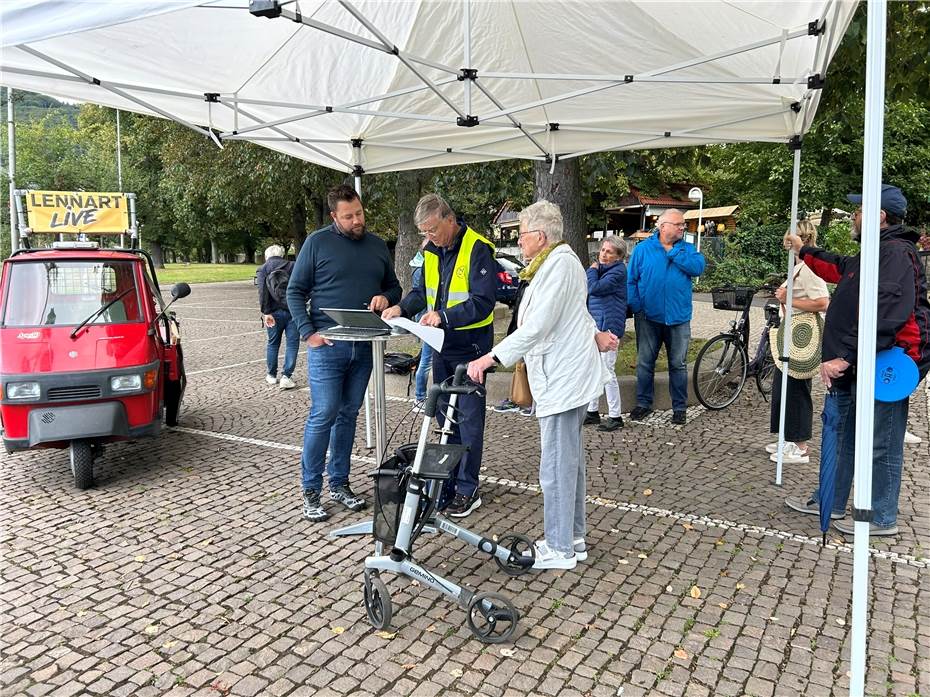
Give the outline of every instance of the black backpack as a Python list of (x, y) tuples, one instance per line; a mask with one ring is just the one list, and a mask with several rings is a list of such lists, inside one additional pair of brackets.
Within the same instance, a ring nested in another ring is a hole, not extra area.
[(397, 352), (390, 352), (384, 354), (384, 368), (386, 372), (403, 375), (407, 375), (415, 371), (418, 366), (420, 358), (419, 355), (413, 356), (407, 353)]
[(286, 303), (286, 292), (292, 270), (293, 264), (288, 262), (268, 273), (265, 279), (265, 285), (266, 289), (273, 300), (281, 304)]

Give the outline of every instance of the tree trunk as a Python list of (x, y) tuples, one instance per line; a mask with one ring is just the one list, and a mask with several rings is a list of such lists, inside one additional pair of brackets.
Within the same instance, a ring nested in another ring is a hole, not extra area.
[(211, 262), (209, 263), (215, 264), (219, 263), (217, 245), (215, 239), (211, 238), (210, 241), (210, 256)]
[(578, 158), (573, 158), (569, 160), (556, 162), (553, 174), (549, 174), (551, 165), (544, 162), (535, 161), (535, 190), (534, 201), (545, 199), (560, 206), (563, 218), (563, 238), (577, 254), (583, 265), (587, 266), (590, 261), (588, 257), (586, 214), (583, 201), (580, 178), (580, 168)]
[[(307, 218), (305, 205), (301, 200), (294, 204), (292, 209), (291, 224), (292, 222), (291, 230), (295, 248), (295, 253), (299, 250), (307, 235)], [(287, 253), (287, 248), (284, 253)]]
[(416, 205), (424, 192), (424, 188), (431, 178), (433, 171), (420, 169), (399, 172), (397, 176), (396, 195), (398, 210), (398, 219), (397, 238), (394, 254), (395, 272), (402, 286), (405, 295), (412, 287), (412, 269), (409, 264), (419, 249), (422, 239), (414, 223), (414, 213)]
[(819, 233), (824, 233), (828, 230), (833, 216), (833, 208), (832, 204), (827, 204), (822, 207), (822, 213)]
[(150, 253), (154, 266), (158, 269), (165, 269), (164, 252), (159, 242), (150, 242)]

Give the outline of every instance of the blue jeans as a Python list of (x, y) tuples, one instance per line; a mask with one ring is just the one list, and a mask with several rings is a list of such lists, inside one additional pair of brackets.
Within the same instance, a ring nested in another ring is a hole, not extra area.
[(272, 327), (266, 327), (268, 338), (266, 353), (267, 374), (276, 376), (279, 352), (282, 336), (286, 336), (285, 356), (282, 375), (291, 377), (295, 368), (299, 349), (300, 339), (296, 323), (287, 310), (279, 310), (272, 313), (276, 324)]
[[(872, 501), (873, 523), (880, 527), (890, 527), (896, 525), (896, 520), (903, 464), (903, 443), (909, 408), (909, 399), (904, 399), (896, 402), (888, 403), (871, 400), (869, 404), (874, 404), (873, 446), (872, 461)], [(845, 513), (854, 475), (855, 434), (856, 430), (856, 396), (854, 392), (837, 390), (836, 394), (839, 417), (838, 423), (837, 468), (833, 507), (833, 513)]]
[(305, 425), (301, 460), (303, 488), (321, 491), (327, 448), (330, 452), (327, 470), (330, 490), (348, 483), (351, 453), (355, 437), (357, 415), (363, 402), (373, 365), (371, 345), (365, 342), (336, 341), (332, 344), (308, 349), (308, 380), (312, 403)]
[(687, 407), (688, 376), (687, 371), (687, 353), (690, 341), (690, 322), (673, 325), (666, 325), (649, 320), (640, 313), (635, 319), (635, 327), (637, 347), (637, 407), (652, 408), (654, 393), (654, 380), (655, 366), (660, 348), (664, 344), (668, 358), (670, 394), (674, 411), (684, 411)]
[(427, 392), (427, 384), (432, 362), (433, 348), (428, 344), (424, 342), (421, 345), (421, 351), (420, 360), (415, 377), (415, 398), (417, 402), (421, 402), (425, 400)]

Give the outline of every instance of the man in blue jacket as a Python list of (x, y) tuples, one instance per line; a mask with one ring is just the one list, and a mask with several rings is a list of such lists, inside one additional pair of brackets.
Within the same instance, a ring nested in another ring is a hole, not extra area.
[[(444, 329), (443, 350), (433, 355), (433, 380), (437, 385), (453, 374), (457, 365), (470, 362), (490, 352), (493, 344), (493, 315), (496, 291), (496, 276), (492, 243), (458, 220), (448, 203), (437, 194), (428, 194), (419, 201), (414, 214), (414, 222), (428, 241), (423, 250), (424, 261), (422, 279), (398, 305), (388, 308), (381, 316), (386, 319), (399, 316), (412, 317), (426, 309), (419, 323)], [(462, 395), (457, 400), (458, 415), (449, 442), (466, 444), (469, 450), (442, 491), (438, 507), (454, 517), (465, 517), (479, 507), (478, 478), (482, 457), (486, 407), (485, 395)]]
[(690, 320), (692, 316), (692, 279), (704, 272), (705, 260), (692, 244), (683, 240), (686, 225), (681, 211), (669, 208), (658, 219), (656, 232), (633, 249), (628, 272), (628, 304), (634, 314), (637, 345), (637, 405), (630, 415), (632, 420), (642, 420), (652, 412), (655, 364), (661, 345), (665, 345), (669, 367), (669, 383), (673, 409), (672, 424), (685, 424), (687, 401), (687, 353), (690, 341)]
[(302, 246), (292, 272), (286, 295), (289, 312), (296, 322), (301, 339), (308, 344), (308, 380), (312, 403), (305, 427), (301, 461), (304, 517), (317, 523), (329, 517), (321, 502), (322, 475), (328, 449), (330, 454), (327, 470), (331, 499), (355, 512), (367, 504), (349, 488), (350, 457), (354, 441), (357, 416), (365, 394), (373, 366), (371, 344), (367, 342), (333, 341), (323, 338), (320, 332), (337, 324), (320, 308), (370, 309), (378, 313), (399, 300), (402, 291), (384, 240), (366, 231), (364, 210), (356, 190), (342, 184), (330, 191), (327, 198), (333, 223), (311, 234)]

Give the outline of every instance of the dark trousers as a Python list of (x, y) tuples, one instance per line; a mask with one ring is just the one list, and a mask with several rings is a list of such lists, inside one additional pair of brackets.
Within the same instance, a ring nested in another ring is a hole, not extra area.
[[(811, 394), (811, 379), (801, 380), (793, 378), (789, 374), (787, 382), (787, 396), (785, 418), (785, 441), (797, 443), (810, 440), (812, 433), (813, 405)], [(770, 433), (779, 433), (782, 373), (776, 365), (774, 376), (771, 398), (770, 421)]]
[[(471, 497), (478, 488), (478, 477), (482, 459), (486, 409), (486, 396), (471, 395), (458, 395), (453, 430), (448, 442), (464, 444), (469, 447), (469, 451), (452, 474), (452, 478), (444, 485), (439, 505), (448, 503), (456, 493)], [(433, 384), (439, 384), (454, 374), (456, 366), (469, 360), (462, 358), (450, 360), (441, 354), (433, 353)], [(447, 404), (446, 397), (442, 397), (437, 408), (437, 419), (443, 424)]]

